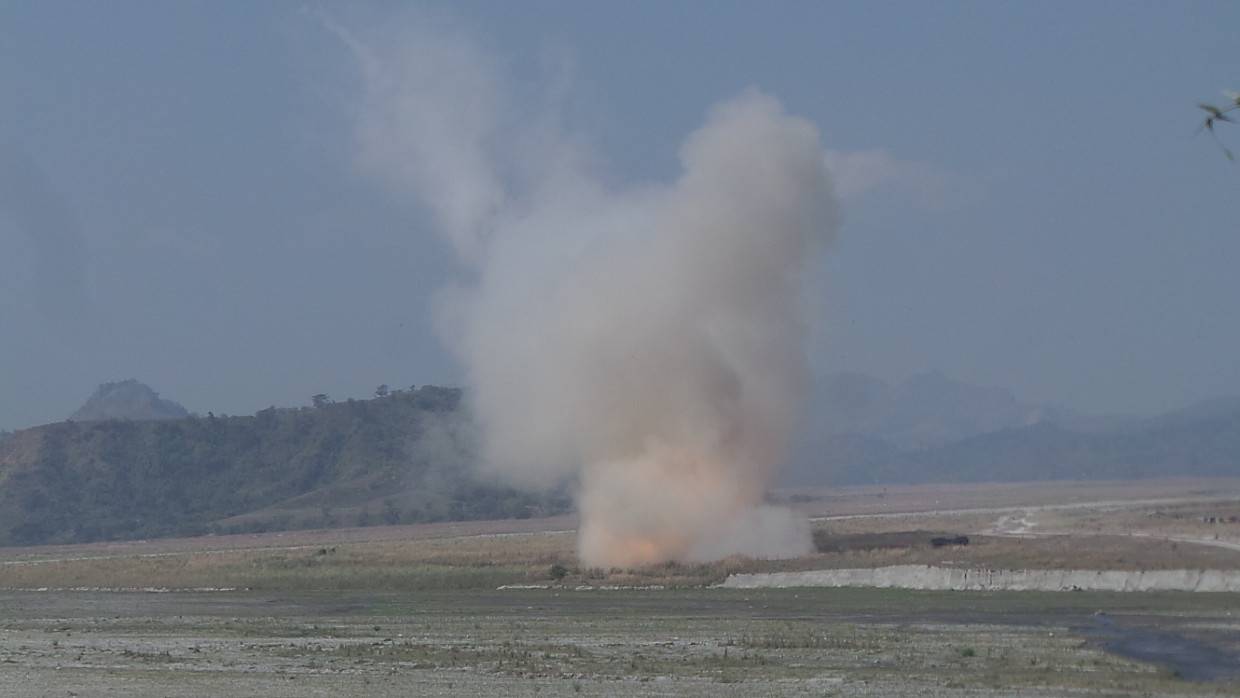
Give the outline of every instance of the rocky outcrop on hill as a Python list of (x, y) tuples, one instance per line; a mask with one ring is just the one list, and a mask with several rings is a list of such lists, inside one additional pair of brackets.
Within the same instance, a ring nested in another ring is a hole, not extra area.
[(180, 419), (190, 416), (188, 410), (176, 402), (161, 398), (157, 392), (134, 378), (122, 381), (103, 383), (69, 419), (73, 421), (92, 421), (125, 420), (138, 421)]

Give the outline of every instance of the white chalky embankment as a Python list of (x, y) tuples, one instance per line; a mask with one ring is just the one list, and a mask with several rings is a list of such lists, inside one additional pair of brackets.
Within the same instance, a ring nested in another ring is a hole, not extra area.
[(951, 568), (921, 565), (902, 565), (876, 568), (823, 570), (730, 575), (721, 587), (742, 589), (798, 587), (868, 587), (925, 590), (1026, 591), (1162, 591), (1240, 592), (1240, 570), (1154, 570), (1146, 571), (1035, 569), (1020, 570)]

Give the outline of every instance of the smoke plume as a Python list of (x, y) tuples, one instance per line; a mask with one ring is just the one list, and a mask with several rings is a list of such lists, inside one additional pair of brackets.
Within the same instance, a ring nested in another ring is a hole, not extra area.
[(416, 195), (458, 251), (470, 277), (439, 308), (451, 343), (467, 370), (472, 409), (483, 430), (487, 466), (514, 483), (530, 486), (575, 482), (581, 519), (579, 555), (588, 565), (627, 566), (670, 560), (710, 560), (733, 554), (769, 557), (798, 555), (809, 550), (808, 525), (787, 511), (764, 505), (765, 489), (797, 423), (807, 376), (800, 297), (806, 265), (834, 234), (835, 208), (816, 127), (787, 113), (776, 99), (752, 88), (714, 106), (680, 149), (681, 172), (674, 180), (616, 188), (594, 172), (589, 151), (559, 128), (555, 109), (519, 109), (495, 61), (447, 26), (391, 41), (366, 41), (335, 27), (356, 54), (364, 80), (358, 116), (359, 165), (401, 193)]
[[(32, 247), (34, 273), (30, 275), (29, 295), (33, 305), (46, 319), (49, 327), (62, 342), (69, 338), (75, 326), (90, 318), (91, 303), (87, 290), (87, 269), (85, 248), (80, 227), (71, 207), (36, 161), (20, 147), (0, 143), (0, 224), (7, 218), (14, 226), (16, 231), (26, 236)], [(0, 274), (8, 271), (0, 264)]]

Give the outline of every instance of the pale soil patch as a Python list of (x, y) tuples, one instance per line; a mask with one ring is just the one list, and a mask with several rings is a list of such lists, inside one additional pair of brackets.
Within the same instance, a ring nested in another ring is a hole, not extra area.
[(1138, 534), (1182, 540), (1215, 541), (1223, 547), (1240, 548), (1240, 497), (1222, 500), (1133, 506), (1111, 511), (1060, 511), (1039, 515), (1039, 530), (1057, 532), (1120, 534)]

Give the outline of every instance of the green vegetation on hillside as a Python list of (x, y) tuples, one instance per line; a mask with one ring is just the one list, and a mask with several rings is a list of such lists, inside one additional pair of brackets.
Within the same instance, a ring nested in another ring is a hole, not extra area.
[(539, 516), (566, 511), (570, 501), (563, 492), (536, 496), (482, 481), (473, 474), (475, 437), (461, 410), (459, 389), (425, 386), (416, 390), (394, 391), (376, 399), (322, 404), (315, 408), (266, 409), (247, 417), (193, 417), (182, 420), (66, 422), (21, 431), (0, 442), (0, 544), (15, 545), (320, 527)]

